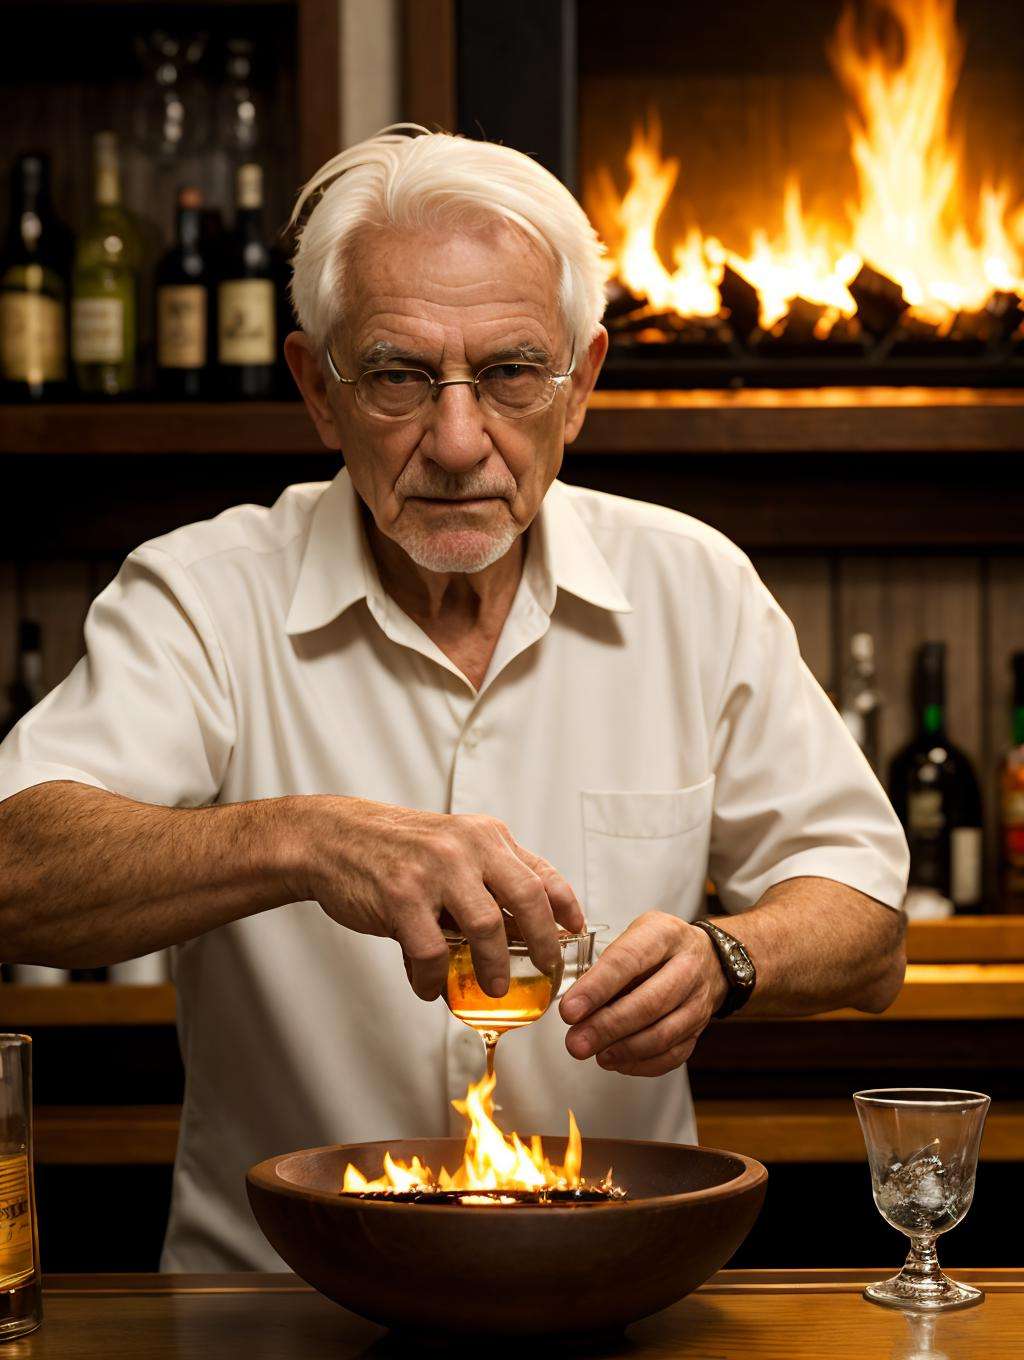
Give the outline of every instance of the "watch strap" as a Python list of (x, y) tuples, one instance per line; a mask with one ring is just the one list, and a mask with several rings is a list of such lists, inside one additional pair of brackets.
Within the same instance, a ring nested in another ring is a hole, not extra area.
[(714, 947), (729, 987), (729, 991), (721, 1007), (714, 1014), (714, 1019), (723, 1019), (739, 1010), (750, 998), (756, 982), (756, 969), (747, 951), (740, 941), (708, 920), (699, 920), (692, 923), (708, 935)]

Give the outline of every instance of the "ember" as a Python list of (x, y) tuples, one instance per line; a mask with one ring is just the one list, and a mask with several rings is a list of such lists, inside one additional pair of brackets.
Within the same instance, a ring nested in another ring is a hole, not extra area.
[(544, 1152), (540, 1136), (532, 1135), (528, 1147), (515, 1131), (507, 1137), (493, 1121), (493, 1093), (496, 1081), (492, 1074), (469, 1087), (465, 1100), (452, 1102), (457, 1111), (470, 1121), (462, 1163), (453, 1174), (443, 1167), (437, 1174), (415, 1157), (408, 1165), (385, 1154), (382, 1176), (372, 1181), (350, 1163), (344, 1173), (342, 1193), (364, 1198), (423, 1204), (496, 1205), (536, 1205), (597, 1203), (623, 1199), (626, 1193), (613, 1184), (611, 1168), (601, 1182), (591, 1185), (581, 1176), (582, 1140), (571, 1110), (569, 1114), (569, 1134), (563, 1166), (553, 1165)]
[[(685, 171), (678, 158), (662, 157), (660, 120), (652, 110), (645, 127), (636, 126), (626, 162), (628, 185), (621, 194), (607, 165), (600, 165), (587, 184), (585, 204), (609, 249), (616, 298), (606, 321), (619, 349), (627, 353), (653, 341), (682, 354), (688, 342), (717, 341), (720, 353), (771, 355), (802, 344), (852, 345), (876, 359), (894, 343), (973, 342), (995, 358), (1019, 331), (1024, 292), (1024, 206), (1013, 201), (1008, 185), (983, 184), (975, 202), (968, 197), (951, 111), (965, 46), (956, 22), (955, 0), (885, 0), (880, 9), (887, 22), (865, 27), (852, 3), (845, 6), (827, 56), (849, 100), (850, 153), (858, 185), (855, 199), (822, 221), (807, 213), (795, 175), (782, 186), (781, 232), (751, 222), (748, 242), (722, 242), (692, 223), (672, 248), (668, 265), (655, 246), (661, 217)], [(689, 330), (678, 319), (699, 323)]]

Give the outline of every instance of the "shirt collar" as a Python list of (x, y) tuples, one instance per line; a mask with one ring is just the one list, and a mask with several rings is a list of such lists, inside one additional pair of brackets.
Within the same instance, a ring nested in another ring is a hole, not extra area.
[[(290, 636), (322, 628), (362, 598), (372, 601), (383, 592), (365, 533), (359, 499), (346, 469), (342, 469), (322, 493), (312, 514), (310, 530), (286, 621), (286, 631)], [(632, 607), (573, 504), (570, 490), (556, 479), (550, 487), (531, 529), (526, 571), (532, 592), (548, 614), (553, 609), (558, 588), (600, 608), (613, 612), (631, 612)]]

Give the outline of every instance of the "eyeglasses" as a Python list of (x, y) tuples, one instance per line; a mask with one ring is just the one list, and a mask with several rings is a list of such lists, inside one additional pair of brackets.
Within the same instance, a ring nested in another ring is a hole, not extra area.
[(357, 402), (366, 413), (377, 418), (398, 421), (416, 416), (429, 400), (436, 402), (443, 388), (455, 385), (472, 385), (478, 401), (490, 411), (504, 418), (518, 419), (538, 413), (550, 406), (557, 392), (572, 376), (575, 365), (574, 348), (567, 371), (558, 374), (543, 364), (515, 360), (485, 365), (473, 377), (440, 380), (424, 369), (395, 366), (368, 369), (355, 379), (343, 377), (338, 370), (329, 347), (325, 346), (326, 359), (331, 374), (336, 382), (354, 387)]

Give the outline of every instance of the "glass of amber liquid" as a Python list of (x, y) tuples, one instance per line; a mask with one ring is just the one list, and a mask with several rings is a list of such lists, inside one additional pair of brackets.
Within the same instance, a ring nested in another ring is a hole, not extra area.
[(561, 933), (559, 938), (560, 954), (556, 966), (545, 973), (534, 963), (524, 941), (508, 938), (510, 978), (509, 989), (504, 996), (494, 997), (485, 992), (476, 979), (468, 940), (455, 932), (444, 931), (449, 949), (449, 965), (444, 995), (447, 1006), (453, 1015), (482, 1036), (486, 1050), (488, 1075), (493, 1075), (494, 1053), (498, 1039), (506, 1032), (524, 1027), (542, 1016), (554, 1000), (561, 996), (594, 962), (596, 936), (607, 927), (596, 926), (578, 934)]
[(0, 1034), (0, 1343), (35, 1330), (42, 1321), (42, 1298), (33, 1169), (31, 1102), (31, 1039), (24, 1035)]

